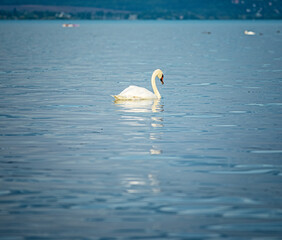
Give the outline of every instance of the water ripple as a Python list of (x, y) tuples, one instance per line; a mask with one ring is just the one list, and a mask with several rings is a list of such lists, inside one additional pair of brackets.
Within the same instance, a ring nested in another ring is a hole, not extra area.
[[(258, 22), (242, 21), (200, 21), (110, 22), (83, 21), (76, 29), (62, 29), (60, 21), (0, 21), (0, 110), (0, 239), (93, 239), (102, 240), (167, 239), (172, 240), (195, 239), (280, 239), (282, 232), (281, 155), (282, 151), (281, 122), (281, 35), (275, 32), (282, 27), (279, 21)], [(150, 89), (151, 72), (157, 67), (164, 71), (164, 86), (157, 82), (162, 99), (154, 101), (115, 101), (111, 96), (132, 84)], [(265, 33), (263, 38), (244, 38), (241, 33), (251, 26)]]

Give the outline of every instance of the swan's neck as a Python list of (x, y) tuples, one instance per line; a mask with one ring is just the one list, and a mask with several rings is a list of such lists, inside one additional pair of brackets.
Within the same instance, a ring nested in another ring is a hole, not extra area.
[(161, 97), (161, 96), (157, 88), (156, 84), (155, 79), (157, 75), (157, 71), (156, 71), (152, 74), (151, 83), (154, 93), (157, 97), (159, 100)]

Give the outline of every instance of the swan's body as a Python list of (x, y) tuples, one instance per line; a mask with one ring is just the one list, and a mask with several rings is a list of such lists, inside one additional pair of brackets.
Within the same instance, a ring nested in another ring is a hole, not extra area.
[(244, 32), (245, 35), (255, 35), (255, 32), (246, 30)]
[(145, 88), (132, 85), (122, 91), (119, 95), (113, 96), (117, 99), (153, 99), (157, 99), (157, 96), (153, 93)]
[(161, 96), (156, 86), (155, 79), (157, 76), (161, 81), (163, 85), (163, 74), (161, 70), (159, 69), (158, 69), (154, 71), (152, 75), (151, 82), (154, 93), (153, 93), (145, 88), (132, 85), (122, 91), (120, 94), (112, 96), (117, 100), (134, 100), (153, 99), (159, 99), (162, 97)]

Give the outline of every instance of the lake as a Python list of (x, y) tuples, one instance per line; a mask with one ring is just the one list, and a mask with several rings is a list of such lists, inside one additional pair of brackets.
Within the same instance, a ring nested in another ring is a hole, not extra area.
[[(0, 150), (0, 238), (7, 240), (56, 239), (97, 239), (101, 240), (138, 239), (166, 239), (170, 240), (189, 239), (280, 239), (282, 230), (282, 21), (76, 21), (77, 26), (72, 28), (62, 27), (63, 21), (0, 21)], [(112, 96), (117, 94), (130, 85), (137, 85), (151, 90), (151, 74), (159, 67), (164, 73), (164, 86), (157, 80), (157, 86), (162, 96), (161, 100), (115, 102)], [(253, 36), (244, 34), (245, 30), (256, 32)]]

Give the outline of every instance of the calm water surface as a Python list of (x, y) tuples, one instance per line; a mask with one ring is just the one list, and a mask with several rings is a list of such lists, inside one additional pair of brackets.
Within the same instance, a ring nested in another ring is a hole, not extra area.
[[(62, 22), (27, 21), (17, 22), (1, 21), (0, 26), (0, 185), (0, 239), (98, 239), (102, 240), (135, 239), (279, 239), (282, 234), (282, 52), (282, 21), (236, 22), (229, 21), (149, 22), (79, 22), (79, 28), (62, 28)], [(150, 80), (152, 71), (161, 67), (165, 76), (163, 86), (157, 83), (163, 98), (159, 101), (115, 103), (111, 95), (117, 94), (128, 86), (133, 84), (151, 89)], [(256, 36), (244, 36), (244, 30), (256, 31)]]

